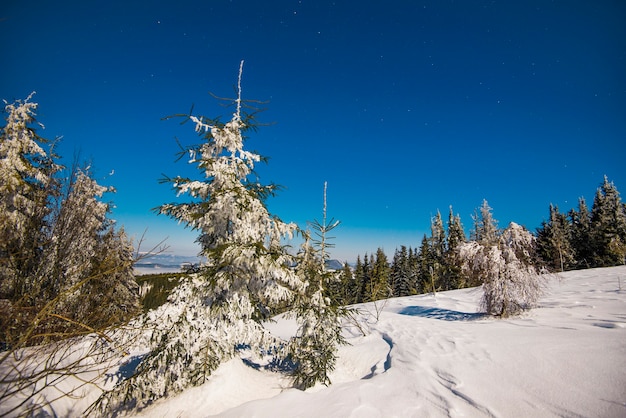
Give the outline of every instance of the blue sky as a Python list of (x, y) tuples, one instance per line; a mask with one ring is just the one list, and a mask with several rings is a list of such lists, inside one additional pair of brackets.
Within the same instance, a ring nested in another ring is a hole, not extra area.
[(130, 1), (6, 1), (0, 7), (0, 40), (4, 58), (0, 70), (0, 99), (23, 99), (34, 89), (46, 138), (64, 136), (57, 150), (68, 164), (76, 152), (93, 163), (99, 183), (116, 187), (114, 216), (137, 240), (147, 228), (145, 248), (167, 236), (171, 251), (182, 254), (196, 253), (195, 234), (150, 209), (176, 199), (170, 188), (157, 182), (163, 175), (194, 173), (183, 161), (175, 162), (177, 136), (184, 145), (198, 142), (191, 126), (160, 118), (194, 108), (194, 114), (230, 117), (208, 93), (233, 97), (239, 62), (244, 59), (243, 98), (268, 101), (258, 119), (268, 124), (252, 135), (247, 146), (270, 158), (269, 165), (258, 168), (262, 181), (279, 183), (286, 188), (267, 203), (272, 213), (301, 225), (321, 216), (323, 183), (328, 182), (328, 214), (343, 222), (336, 232), (334, 257), (350, 260), (382, 246), (390, 257), (399, 245), (418, 247), (438, 209), (446, 219), (451, 204), (468, 230), (472, 225), (471, 213), (487, 199), (502, 227), (513, 220), (534, 231), (547, 215), (550, 202), (567, 212), (583, 195), (591, 206), (594, 192), (606, 174), (623, 193), (626, 186), (626, 3), (619, 1), (251, 1)]

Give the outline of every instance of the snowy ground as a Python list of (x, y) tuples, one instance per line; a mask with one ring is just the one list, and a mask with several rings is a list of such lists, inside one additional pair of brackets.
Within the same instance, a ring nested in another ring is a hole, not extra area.
[[(278, 374), (248, 367), (238, 358), (221, 366), (205, 385), (191, 389), (176, 397), (158, 402), (135, 416), (148, 417), (336, 417), (480, 417), (484, 416), (507, 417), (625, 417), (626, 411), (626, 267), (566, 272), (557, 279), (549, 279), (545, 295), (537, 308), (517, 318), (498, 320), (476, 314), (481, 292), (479, 288), (393, 299), (359, 306), (362, 313), (360, 325), (365, 335), (353, 324), (345, 328), (350, 345), (342, 347), (331, 387), (316, 387), (304, 392), (288, 388), (289, 381)], [(63, 399), (55, 404), (55, 413), (65, 417), (73, 406)], [(272, 325), (276, 334), (288, 334), (293, 324), (285, 320)]]

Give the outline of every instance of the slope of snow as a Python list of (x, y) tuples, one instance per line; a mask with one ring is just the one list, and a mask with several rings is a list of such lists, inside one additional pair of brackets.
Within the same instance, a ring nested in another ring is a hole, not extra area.
[[(316, 387), (304, 392), (286, 388), (288, 382), (273, 373), (256, 371), (235, 360), (223, 365), (209, 383), (171, 399), (160, 402), (143, 412), (140, 416), (223, 417), (324, 417), (497, 416), (585, 416), (626, 417), (626, 289), (620, 291), (620, 282), (626, 287), (626, 267), (569, 272), (548, 279), (546, 292), (538, 307), (517, 318), (498, 320), (476, 314), (481, 292), (478, 288), (402, 298), (358, 306), (363, 314), (360, 323), (367, 335), (362, 335), (356, 326), (345, 327), (351, 345), (342, 347), (331, 387)], [(279, 334), (283, 330), (280, 323), (275, 325)]]
[[(344, 329), (351, 345), (343, 346), (329, 387), (318, 386), (303, 392), (289, 388), (289, 380), (279, 373), (253, 369), (239, 358), (223, 364), (206, 384), (186, 391), (178, 396), (160, 401), (134, 416), (149, 417), (321, 417), (463, 417), (551, 417), (626, 417), (626, 266), (569, 272), (547, 278), (546, 291), (537, 308), (518, 317), (501, 320), (476, 314), (482, 291), (478, 288), (392, 299), (358, 306), (361, 314)], [(288, 336), (293, 330), (293, 323), (281, 319), (270, 326), (277, 335)], [(72, 406), (60, 401), (54, 405), (56, 414), (65, 416)]]

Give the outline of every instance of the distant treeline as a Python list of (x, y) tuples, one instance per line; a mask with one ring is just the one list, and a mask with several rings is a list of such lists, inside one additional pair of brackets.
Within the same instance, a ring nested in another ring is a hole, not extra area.
[[(342, 279), (329, 290), (330, 294), (342, 304), (362, 303), (381, 299), (477, 286), (482, 283), (479, 278), (463, 272), (458, 250), (461, 244), (468, 242), (459, 216), (450, 209), (446, 227), (439, 212), (432, 219), (430, 236), (424, 235), (419, 248), (402, 246), (395, 250), (391, 261), (380, 247), (373, 254), (358, 255), (354, 268), (346, 264), (343, 269)], [(605, 177), (597, 191), (590, 211), (584, 198), (580, 198), (576, 209), (563, 214), (556, 205), (549, 205), (549, 216), (534, 233), (535, 238), (532, 253), (535, 265), (547, 271), (554, 272), (576, 269), (612, 266), (624, 264), (626, 255), (626, 205), (622, 203), (616, 186)], [(473, 217), (474, 224), (468, 241), (479, 241), (487, 235), (499, 236), (502, 232), (493, 216), (488, 204), (485, 200)]]
[(159, 306), (165, 303), (170, 293), (179, 283), (180, 279), (186, 275), (185, 273), (160, 273), (158, 274), (147, 274), (138, 276), (136, 279), (139, 286), (139, 291), (144, 312), (146, 312)]

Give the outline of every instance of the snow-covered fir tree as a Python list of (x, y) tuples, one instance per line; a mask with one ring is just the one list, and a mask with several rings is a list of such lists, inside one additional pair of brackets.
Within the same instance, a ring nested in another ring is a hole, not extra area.
[(97, 250), (99, 234), (103, 230), (109, 209), (108, 205), (100, 200), (105, 192), (110, 191), (107, 187), (99, 185), (90, 175), (90, 167), (70, 173), (67, 191), (55, 216), (49, 242), (43, 254), (43, 262), (40, 274), (48, 283), (46, 287), (52, 296), (70, 288), (90, 276), (93, 271), (93, 260)]
[(358, 296), (358, 288), (357, 283), (355, 279), (353, 270), (348, 262), (344, 262), (344, 265), (341, 276), (341, 285), (342, 293), (340, 294), (341, 298), (337, 298), (341, 305), (350, 305), (355, 303)]
[(511, 223), (502, 233), (495, 244), (485, 244), (475, 241), (468, 242), (459, 246), (459, 254), (464, 263), (464, 269), (473, 273), (482, 280), (483, 291), (482, 306), (486, 313), (503, 317), (513, 315), (530, 308), (535, 304), (541, 294), (542, 287), (541, 276), (536, 266), (535, 239), (533, 235), (520, 225)]
[(593, 249), (593, 265), (599, 267), (620, 265), (626, 263), (626, 207), (622, 202), (618, 191), (614, 184), (605, 176), (602, 185), (597, 189), (591, 213), (591, 238)]
[(444, 289), (449, 290), (459, 288), (466, 287), (467, 283), (461, 271), (461, 264), (458, 259), (458, 254), (457, 247), (466, 241), (466, 236), (461, 221), (460, 215), (454, 213), (450, 206), (447, 227), (447, 245), (444, 260), (444, 278)]
[(108, 217), (110, 205), (102, 201), (103, 193), (115, 191), (112, 187), (103, 186), (94, 181), (89, 166), (83, 169), (75, 168), (67, 179), (66, 192), (51, 218), (52, 224), (51, 232), (43, 249), (38, 274), (48, 299), (59, 298), (53, 311), (72, 322), (64, 322), (64, 328), (71, 328), (80, 323), (86, 329), (101, 329), (122, 323), (138, 313), (139, 307), (139, 294), (133, 271), (134, 254), (132, 244), (123, 231), (116, 231), (114, 221)]
[(447, 226), (448, 229), (447, 234), (447, 249), (449, 252), (454, 250), (462, 243), (466, 241), (466, 237), (463, 226), (461, 220), (460, 215), (456, 214), (455, 216), (451, 205), (449, 209), (449, 214)]
[(24, 101), (19, 100), (10, 104), (5, 102), (6, 124), (0, 131), (0, 299), (16, 300), (27, 294), (32, 298), (38, 298), (37, 289), (40, 285), (35, 273), (39, 266), (41, 249), (45, 242), (45, 232), (49, 226), (47, 218), (50, 212), (49, 200), (56, 187), (54, 175), (61, 168), (54, 162), (54, 154), (44, 148), (48, 141), (38, 136), (34, 127), (37, 123), (35, 118), (38, 104), (30, 101), (34, 92)]
[[(55, 299), (54, 312), (76, 323), (65, 322), (65, 327), (75, 327), (78, 323), (88, 325), (85, 316), (94, 314), (94, 306), (104, 307), (102, 300), (95, 305), (87, 306), (80, 287), (87, 281), (97, 277), (101, 280), (115, 276), (132, 288), (134, 280), (132, 272), (132, 246), (128, 240), (105, 243), (104, 232), (109, 228), (113, 231), (114, 222), (108, 218), (109, 206), (100, 200), (104, 192), (114, 189), (100, 186), (91, 176), (89, 169), (81, 170), (75, 167), (67, 178), (60, 177), (63, 167), (57, 163), (58, 156), (51, 149), (45, 150), (50, 141), (38, 136), (34, 128), (37, 104), (30, 101), (32, 95), (25, 100), (6, 105), (6, 125), (1, 129), (0, 154), (0, 298), (5, 298), (34, 313), (45, 304)], [(105, 258), (125, 247), (130, 247), (131, 258), (126, 257), (123, 276), (109, 266), (109, 271), (103, 271), (94, 265), (96, 258)], [(138, 294), (123, 301), (109, 300), (113, 304), (124, 304), (130, 313), (137, 304)], [(116, 287), (111, 283), (109, 289)], [(122, 236), (112, 231), (115, 236)]]
[(152, 351), (141, 362), (134, 375), (103, 396), (99, 406), (112, 409), (125, 405), (140, 408), (161, 397), (179, 392), (190, 386), (202, 384), (221, 363), (233, 357), (241, 347), (250, 348), (259, 354), (274, 342), (262, 324), (277, 308), (285, 306), (305, 286), (292, 267), (293, 259), (281, 244), (281, 239), (292, 236), (297, 225), (283, 222), (268, 212), (263, 200), (275, 192), (275, 185), (263, 186), (251, 177), (255, 164), (262, 160), (261, 156), (244, 148), (244, 133), (252, 128), (252, 115), (244, 115), (241, 97), (241, 71), (240, 67), (236, 108), (231, 120), (226, 123), (194, 116), (188, 116), (203, 139), (202, 144), (189, 150), (190, 164), (196, 164), (204, 180), (176, 177), (170, 180), (178, 195), (189, 195), (192, 200), (186, 203), (163, 204), (158, 211), (199, 232), (201, 251), (206, 260), (199, 272), (189, 275), (171, 294), (164, 318), (153, 313), (147, 319), (147, 326), (154, 327)]
[(473, 216), (474, 224), (474, 229), (472, 230), (471, 239), (485, 245), (492, 245), (498, 242), (499, 231), (497, 221), (493, 218), (492, 209), (489, 205), (486, 199), (485, 199), (480, 207)]
[(369, 288), (369, 292), (371, 296), (371, 300), (375, 301), (391, 297), (392, 293), (391, 280), (390, 282), (391, 269), (385, 253), (383, 249), (379, 247), (376, 252), (375, 258), (371, 257), (371, 272)]
[(139, 287), (135, 279), (134, 270), (135, 255), (134, 248), (123, 227), (115, 229), (115, 223), (111, 222), (99, 235), (95, 256), (92, 261), (93, 269), (90, 277), (79, 291), (83, 298), (82, 306), (88, 308), (84, 317), (93, 328), (100, 329), (116, 324), (121, 324), (136, 316), (140, 309)]
[[(76, 377), (86, 386), (99, 377), (97, 372), (84, 375), (85, 366), (97, 370), (111, 350), (104, 332), (137, 314), (139, 298), (132, 270), (133, 258), (132, 246), (123, 233), (114, 231), (113, 221), (107, 218), (108, 205), (99, 200), (108, 189), (97, 184), (86, 171), (75, 171), (68, 179), (61, 177), (62, 168), (47, 141), (37, 135), (34, 128), (37, 104), (30, 102), (31, 96), (25, 100), (6, 105), (7, 121), (0, 134), (0, 296), (2, 300), (0, 316), (0, 376), (3, 386), (0, 396), (0, 405), (18, 392), (25, 398), (9, 415), (32, 416), (41, 414), (41, 388), (48, 385), (56, 386), (59, 398), (78, 394), (56, 383), (71, 376)], [(78, 338), (87, 334), (91, 335), (77, 344)]]

